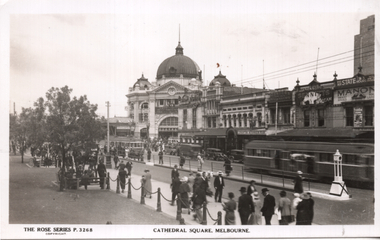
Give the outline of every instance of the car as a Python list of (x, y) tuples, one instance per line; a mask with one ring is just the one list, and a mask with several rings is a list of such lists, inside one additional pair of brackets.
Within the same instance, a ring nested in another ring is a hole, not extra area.
[(128, 158), (135, 159), (140, 159), (141, 157), (141, 153), (143, 149), (144, 148), (130, 148), (128, 154)]
[(233, 157), (233, 160), (231, 161), (236, 162), (243, 163), (245, 158), (245, 152), (242, 150), (236, 149), (234, 149), (230, 151), (230, 156)]
[(179, 145), (179, 149), (178, 147), (180, 153), (184, 155), (182, 156), (192, 159), (196, 159), (199, 152), (200, 154), (201, 150), (201, 145), (195, 144), (183, 144)]
[(219, 149), (215, 148), (207, 148), (206, 151), (206, 159), (217, 160), (219, 155), (223, 152)]
[(166, 145), (165, 146), (165, 154), (173, 155), (177, 155), (177, 145), (173, 144), (168, 144)]

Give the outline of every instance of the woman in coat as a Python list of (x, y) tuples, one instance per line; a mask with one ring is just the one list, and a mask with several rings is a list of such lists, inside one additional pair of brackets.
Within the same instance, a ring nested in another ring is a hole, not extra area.
[(232, 170), (231, 161), (228, 157), (225, 157), (225, 162), (223, 166), (225, 167), (225, 172), (228, 177), (229, 175)]
[(253, 194), (253, 200), (255, 211), (253, 214), (253, 225), (262, 225), (262, 216), (260, 211), (259, 211), (262, 207), (262, 202), (260, 198), (259, 193), (256, 191), (254, 191)]
[(190, 187), (188, 183), (188, 177), (184, 176), (186, 177), (182, 177), (180, 181), (181, 181), (181, 185), (179, 187), (179, 191), (181, 199), (181, 208), (190, 208), (189, 195), (189, 194), (191, 191)]
[(226, 210), (225, 219), (225, 225), (234, 225), (236, 224), (235, 217), (235, 212), (237, 205), (236, 201), (234, 199), (234, 193), (230, 192), (228, 193), (229, 201), (227, 202), (222, 203), (223, 209), (225, 212)]
[(151, 196), (152, 190), (151, 175), (149, 170), (147, 168), (145, 171), (145, 181), (144, 192), (144, 196), (147, 197), (152, 198), (152, 194)]
[(291, 201), (290, 199), (286, 197), (286, 193), (285, 191), (281, 191), (280, 193), (280, 197), (278, 205), (278, 209), (280, 213), (281, 211), (281, 220), (279, 220), (280, 225), (288, 225), (291, 221)]
[(118, 177), (120, 182), (120, 186), (122, 190), (122, 193), (124, 193), (126, 183), (126, 179), (128, 175), (124, 168), (120, 168), (119, 170)]
[(297, 210), (296, 225), (311, 225), (313, 216), (313, 212), (314, 201), (311, 200), (309, 195), (306, 193), (304, 193), (300, 196), (302, 200), (297, 206)]

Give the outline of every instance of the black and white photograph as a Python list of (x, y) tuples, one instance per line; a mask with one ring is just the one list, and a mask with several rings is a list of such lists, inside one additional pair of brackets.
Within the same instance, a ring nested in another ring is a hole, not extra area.
[(211, 0), (113, 1), (93, 0), (29, 0), (10, 1), (2, 0), (0, 6), (1, 145), (1, 239), (176, 239), (180, 238), (223, 239), (361, 238), (380, 237), (378, 205), (374, 198), (378, 188), (375, 142), (375, 88), (376, 56), (379, 50), (379, 39), (375, 28), (380, 2), (373, 0), (337, 0), (333, 1), (269, 0)]

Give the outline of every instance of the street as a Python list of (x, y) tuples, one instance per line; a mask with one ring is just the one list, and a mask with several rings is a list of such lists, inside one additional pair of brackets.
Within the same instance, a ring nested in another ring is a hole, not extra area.
[(98, 190), (98, 186), (93, 186), (87, 191), (81, 191), (78, 195), (78, 191), (68, 189), (62, 192), (58, 192), (59, 188), (51, 182), (56, 180), (57, 168), (29, 168), (26, 164), (29, 157), (25, 157), (23, 165), (20, 156), (9, 156), (10, 167), (9, 194), (9, 224), (105, 224), (110, 221), (113, 224), (147, 224), (151, 225), (158, 224), (163, 225), (170, 224), (168, 225), (179, 224), (174, 218), (169, 217), (162, 213), (158, 213), (153, 209), (143, 207), (136, 201), (121, 197), (107, 190)]

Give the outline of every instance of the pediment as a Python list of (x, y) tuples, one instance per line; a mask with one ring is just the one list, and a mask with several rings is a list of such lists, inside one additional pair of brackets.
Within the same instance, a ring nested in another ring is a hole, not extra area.
[(173, 81), (170, 81), (152, 90), (151, 93), (166, 93), (170, 95), (174, 95), (177, 93), (182, 93), (186, 91), (189, 91), (189, 89), (178, 83)]

